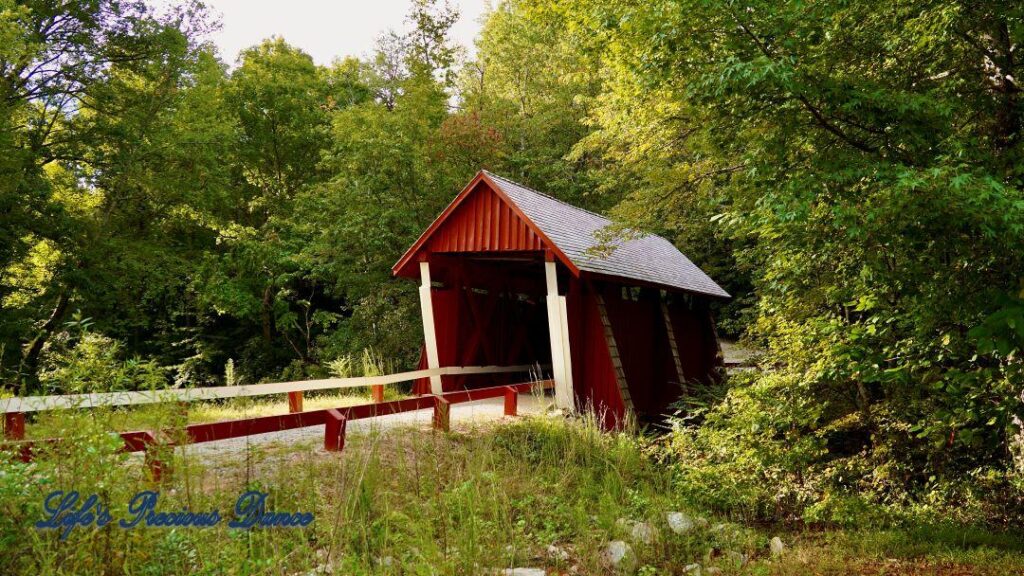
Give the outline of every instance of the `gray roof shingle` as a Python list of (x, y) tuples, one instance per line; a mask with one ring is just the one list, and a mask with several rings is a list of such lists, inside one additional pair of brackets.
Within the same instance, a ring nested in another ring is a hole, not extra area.
[(670, 242), (658, 235), (647, 235), (637, 238), (612, 241), (614, 248), (610, 253), (590, 250), (602, 244), (595, 234), (612, 223), (607, 218), (568, 204), (499, 176), (485, 171), (486, 176), (492, 180), (522, 211), (580, 270), (643, 281), (677, 289), (729, 299), (729, 294), (719, 286)]

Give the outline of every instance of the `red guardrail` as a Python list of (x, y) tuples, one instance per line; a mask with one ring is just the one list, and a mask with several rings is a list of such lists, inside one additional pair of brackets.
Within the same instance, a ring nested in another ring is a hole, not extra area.
[[(545, 381), (474, 389), (352, 406), (217, 422), (186, 425), (184, 442), (175, 442), (173, 430), (164, 430), (158, 435), (151, 431), (134, 431), (118, 433), (124, 442), (124, 452), (145, 452), (147, 465), (154, 479), (160, 479), (167, 466), (158, 453), (169, 447), (214, 441), (326, 424), (324, 448), (329, 451), (343, 450), (346, 425), (349, 421), (433, 408), (433, 425), (435, 429), (449, 430), (449, 405), (500, 397), (505, 398), (504, 415), (513, 416), (517, 413), (518, 394), (530, 392), (536, 385), (548, 389), (553, 385), (551, 380)], [(26, 463), (32, 460), (36, 446), (57, 444), (61, 439), (49, 439), (18, 441), (0, 445), (0, 449), (15, 451), (20, 459)], [(290, 409), (302, 408), (291, 404)]]

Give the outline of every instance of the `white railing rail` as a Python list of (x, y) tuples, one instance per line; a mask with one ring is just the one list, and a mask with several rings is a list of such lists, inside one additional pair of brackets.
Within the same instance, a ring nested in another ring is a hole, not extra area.
[(135, 405), (169, 402), (185, 402), (322, 390), (374, 386), (404, 382), (433, 376), (487, 374), (526, 372), (538, 368), (538, 365), (506, 366), (445, 367), (412, 371), (387, 375), (313, 380), (247, 385), (171, 389), (148, 391), (136, 391), (0, 398), (0, 413), (21, 413), (59, 409)]

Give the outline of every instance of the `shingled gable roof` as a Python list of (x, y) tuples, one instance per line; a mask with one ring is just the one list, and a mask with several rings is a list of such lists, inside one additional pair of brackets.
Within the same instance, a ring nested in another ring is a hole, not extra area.
[[(571, 205), (487, 171), (481, 171), (470, 185), (481, 179), (502, 195), (519, 210), (552, 246), (553, 251), (564, 257), (578, 270), (613, 277), (625, 278), (669, 288), (729, 299), (729, 294), (719, 286), (666, 239), (656, 235), (612, 241), (613, 250), (592, 251), (600, 245), (596, 233), (613, 223), (607, 218)], [(468, 186), (463, 191), (399, 261), (392, 270), (397, 273), (412, 257), (457, 205), (474, 187)]]

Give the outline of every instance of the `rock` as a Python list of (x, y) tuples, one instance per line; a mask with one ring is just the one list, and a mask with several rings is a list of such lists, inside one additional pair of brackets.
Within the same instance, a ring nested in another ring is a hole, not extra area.
[(605, 559), (616, 569), (625, 572), (630, 572), (635, 568), (636, 558), (630, 545), (622, 540), (617, 540), (609, 543), (604, 552)]
[(657, 531), (651, 524), (644, 522), (638, 522), (624, 518), (619, 518), (616, 523), (623, 531), (628, 531), (632, 540), (641, 542), (645, 544), (649, 544), (657, 537)]
[(780, 537), (776, 536), (771, 539), (769, 543), (769, 548), (772, 556), (779, 556), (785, 551), (785, 546)]
[(325, 549), (317, 549), (315, 555), (319, 562), (315, 568), (307, 573), (307, 576), (321, 576), (335, 573), (334, 572), (334, 567), (328, 560), (328, 551)]
[(742, 553), (730, 550), (725, 552), (725, 556), (729, 561), (729, 562), (738, 567), (742, 567), (747, 563), (748, 559), (747, 555)]
[(392, 556), (385, 556), (376, 560), (378, 564), (383, 567), (390, 567), (394, 564), (394, 560)]
[(552, 558), (561, 561), (565, 561), (569, 559), (569, 554), (563, 549), (553, 544), (548, 546), (547, 550), (547, 554)]
[(634, 524), (631, 530), (631, 536), (633, 540), (648, 544), (652, 543), (657, 538), (657, 531), (651, 524), (644, 522), (639, 522)]
[(709, 524), (709, 523), (706, 518), (701, 517), (697, 517), (695, 522), (698, 527), (703, 528), (707, 528)]
[(685, 514), (681, 512), (669, 512), (666, 517), (669, 526), (672, 531), (677, 534), (683, 534), (690, 531), (694, 528), (694, 522)]
[(691, 574), (694, 576), (701, 576), (701, 565), (697, 563), (693, 563), (685, 566), (684, 569), (684, 573)]
[(515, 568), (503, 569), (501, 573), (504, 576), (546, 576), (546, 571), (542, 568), (530, 568), (519, 567)]

